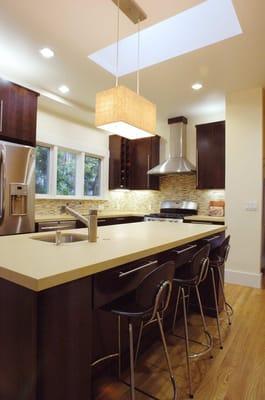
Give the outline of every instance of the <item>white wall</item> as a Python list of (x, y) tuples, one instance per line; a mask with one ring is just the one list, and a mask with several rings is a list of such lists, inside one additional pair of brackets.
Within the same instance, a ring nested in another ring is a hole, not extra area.
[[(231, 235), (231, 251), (228, 262), (227, 281), (241, 283), (248, 286), (261, 287), (261, 254), (262, 232), (262, 201), (263, 179), (262, 165), (263, 153), (263, 90), (259, 88), (228, 94), (226, 100), (226, 223), (228, 227), (228, 231)], [(257, 205), (257, 211), (246, 211), (246, 205), (247, 201), (255, 201)]]

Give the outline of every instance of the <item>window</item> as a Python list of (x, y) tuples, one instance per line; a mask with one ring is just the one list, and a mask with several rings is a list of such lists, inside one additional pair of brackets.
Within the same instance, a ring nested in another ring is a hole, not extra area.
[(84, 195), (87, 196), (99, 196), (100, 192), (100, 177), (101, 165), (101, 161), (99, 158), (88, 156), (90, 155), (85, 155), (84, 170)]
[(50, 196), (55, 198), (61, 196), (70, 196), (74, 198), (95, 197), (100, 197), (104, 188), (102, 184), (102, 170), (104, 166), (104, 156), (91, 155), (81, 150), (77, 150), (74, 148), (62, 148), (55, 145), (49, 145), (39, 144), (36, 149), (36, 194), (42, 196)]
[(57, 167), (57, 195), (76, 195), (76, 153), (59, 149), (58, 148)]
[(48, 194), (49, 192), (49, 177), (50, 155), (50, 148), (45, 146), (37, 146), (36, 149), (36, 193), (41, 194)]

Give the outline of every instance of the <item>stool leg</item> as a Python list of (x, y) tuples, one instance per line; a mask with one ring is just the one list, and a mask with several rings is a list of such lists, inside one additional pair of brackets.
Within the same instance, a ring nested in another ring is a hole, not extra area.
[(209, 269), (211, 270), (212, 282), (213, 286), (214, 298), (215, 303), (216, 317), (218, 333), (220, 346), (220, 349), (223, 349), (222, 337), (221, 336), (220, 322), (218, 306), (217, 297), (216, 288), (215, 279), (214, 270), (213, 268)]
[(134, 364), (134, 359), (133, 340), (133, 327), (131, 322), (129, 322), (129, 336), (130, 354), (130, 391), (131, 395), (130, 398), (131, 400), (135, 400), (135, 383)]
[(135, 354), (135, 367), (136, 365), (136, 364), (140, 348), (141, 341), (142, 335), (144, 324), (144, 323), (142, 320), (141, 322), (138, 336), (136, 349)]
[(190, 398), (193, 398), (192, 387), (191, 373), (190, 366), (190, 360), (189, 343), (188, 328), (187, 317), (186, 304), (185, 295), (185, 291), (183, 287), (182, 286), (181, 290), (183, 306), (184, 324), (185, 333), (185, 337), (186, 357), (187, 367), (189, 386), (189, 394)]
[(121, 318), (119, 314), (118, 319), (118, 377), (120, 380), (121, 376)]
[[(203, 311), (203, 309), (202, 305), (199, 291), (198, 286), (195, 286), (196, 293), (199, 306), (200, 310), (200, 313), (203, 325), (206, 338), (206, 339), (209, 344), (209, 348), (211, 349), (213, 345), (212, 337), (209, 332), (207, 327)], [(212, 356), (210, 352), (211, 358)]]
[(176, 320), (178, 309), (180, 297), (181, 291), (181, 287), (179, 286), (178, 290), (177, 299), (176, 306), (175, 308), (173, 321), (172, 326), (172, 332), (174, 333), (175, 326)]
[(162, 342), (165, 356), (167, 363), (169, 373), (171, 381), (173, 388), (173, 400), (176, 400), (177, 398), (177, 391), (175, 379), (173, 373), (173, 371), (170, 359), (168, 352), (165, 336), (159, 312), (157, 314), (157, 321), (159, 326), (161, 337)]
[(226, 300), (224, 288), (224, 284), (222, 275), (220, 270), (218, 267), (218, 271), (221, 287), (221, 289), (224, 301), (225, 309), (228, 321), (228, 324), (231, 325), (231, 320), (230, 315), (228, 309), (229, 307), (232, 313), (233, 311), (232, 307), (226, 302)]

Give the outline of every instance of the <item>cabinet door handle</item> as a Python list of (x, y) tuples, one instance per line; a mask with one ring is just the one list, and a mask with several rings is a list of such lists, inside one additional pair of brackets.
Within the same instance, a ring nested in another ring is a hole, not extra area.
[(181, 254), (186, 252), (192, 249), (197, 247), (197, 245), (193, 245), (189, 246), (181, 250), (173, 250), (172, 252), (176, 253), (177, 254)]
[(0, 132), (4, 131), (3, 130), (3, 115), (4, 103), (2, 99), (0, 102)]
[(1, 150), (0, 153), (0, 223), (2, 224), (4, 218), (5, 210), (5, 184), (6, 180), (5, 169), (5, 154), (4, 150)]
[(196, 186), (198, 189), (199, 183), (199, 176), (198, 178), (199, 172), (199, 163), (198, 159), (199, 161), (198, 152), (198, 148), (196, 151)]
[[(148, 153), (147, 158), (147, 170), (148, 170), (147, 172), (149, 171), (150, 167), (150, 156)], [(147, 187), (149, 190), (150, 186), (150, 175), (147, 173)]]
[(219, 238), (221, 236), (219, 235), (213, 237), (211, 238), (206, 239), (208, 238), (204, 239), (209, 242)]
[(124, 272), (120, 272), (119, 274), (119, 278), (122, 278), (129, 275), (134, 273), (138, 271), (146, 268), (153, 265), (157, 264), (158, 262), (156, 259), (155, 261), (151, 261), (143, 265), (128, 271)]

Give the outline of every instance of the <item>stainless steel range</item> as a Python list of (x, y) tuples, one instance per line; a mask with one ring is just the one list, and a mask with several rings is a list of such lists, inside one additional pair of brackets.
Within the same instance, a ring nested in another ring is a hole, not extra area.
[(166, 200), (161, 203), (160, 208), (160, 213), (156, 213), (145, 215), (144, 220), (147, 221), (159, 221), (163, 222), (164, 221), (176, 223), (182, 223), (185, 216), (196, 215), (198, 212), (198, 205), (196, 202), (188, 201), (182, 201)]

